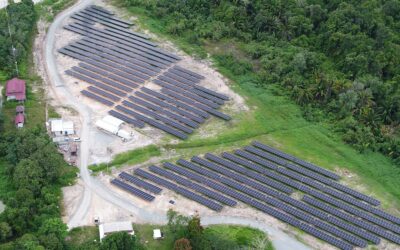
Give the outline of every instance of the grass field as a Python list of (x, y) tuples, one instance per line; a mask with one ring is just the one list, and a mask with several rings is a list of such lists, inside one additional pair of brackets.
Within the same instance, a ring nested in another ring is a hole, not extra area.
[(400, 207), (400, 168), (389, 159), (378, 153), (370, 152), (360, 153), (342, 141), (340, 135), (334, 132), (329, 124), (310, 122), (304, 119), (300, 107), (284, 96), (277, 94), (281, 91), (274, 86), (263, 88), (257, 87), (255, 76), (251, 74), (246, 74), (238, 76), (233, 74), (231, 68), (225, 66), (213, 55), (214, 51), (212, 43), (207, 43), (207, 47), (190, 44), (184, 38), (171, 36), (166, 33), (162, 22), (147, 15), (145, 10), (134, 7), (127, 10), (132, 14), (138, 17), (138, 26), (157, 34), (163, 39), (171, 40), (179, 47), (189, 54), (203, 58), (207, 53), (211, 53), (211, 59), (218, 71), (231, 80), (231, 87), (239, 94), (245, 97), (247, 104), (252, 111), (234, 115), (233, 120), (234, 124), (216, 137), (207, 139), (196, 138), (192, 137), (188, 140), (175, 145), (165, 144), (163, 148), (176, 150), (176, 153), (186, 156), (208, 152), (219, 152), (247, 144), (253, 140), (259, 140), (287, 152), (332, 170), (338, 169), (342, 171), (347, 170), (357, 175), (357, 177), (345, 178), (343, 181), (354, 187), (359, 187), (367, 193), (380, 198), (383, 202), (383, 206), (387, 208)]

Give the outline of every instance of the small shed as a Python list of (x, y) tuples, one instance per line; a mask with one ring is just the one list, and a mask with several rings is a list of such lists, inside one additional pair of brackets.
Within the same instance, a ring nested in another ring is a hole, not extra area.
[(74, 125), (72, 121), (65, 121), (61, 119), (55, 119), (50, 121), (51, 125), (51, 132), (55, 135), (71, 135), (75, 133), (74, 129)]
[(19, 104), (16, 108), (16, 114), (24, 114), (24, 106), (20, 105)]
[(77, 154), (77, 152), (78, 148), (76, 143), (72, 143), (71, 145), (70, 143), (70, 152), (71, 156), (76, 156)]
[(8, 80), (6, 86), (6, 91), (7, 101), (11, 100), (24, 101), (26, 98), (26, 88), (25, 81), (17, 78), (12, 78), (14, 79)]
[(15, 126), (18, 128), (23, 128), (24, 126), (24, 119), (25, 119), (24, 115), (20, 113), (21, 114), (17, 114), (15, 118)]
[(116, 222), (106, 223), (100, 224), (99, 229), (99, 231), (100, 241), (109, 234), (117, 232), (126, 232), (132, 235), (134, 235), (134, 231), (132, 225), (132, 223), (128, 221), (125, 221), (121, 222)]
[(163, 236), (160, 229), (154, 229), (153, 232), (153, 239), (161, 239)]

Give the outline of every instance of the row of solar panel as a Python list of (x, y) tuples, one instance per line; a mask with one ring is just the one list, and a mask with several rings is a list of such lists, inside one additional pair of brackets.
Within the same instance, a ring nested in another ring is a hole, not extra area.
[[(149, 64), (141, 63), (140, 59), (138, 60), (132, 57), (124, 56), (117, 52), (115, 52), (105, 49), (100, 48), (97, 46), (93, 45), (92, 46), (90, 42), (80, 41), (78, 43), (72, 44), (64, 48), (70, 50), (74, 49), (73, 51), (77, 53), (82, 53), (84, 54), (91, 53), (102, 63), (107, 62), (107, 60), (119, 63), (122, 66), (129, 69), (128, 73), (135, 75), (144, 79), (148, 79), (148, 76), (153, 76), (158, 73), (159, 69)], [(128, 62), (125, 60), (129, 60)]]
[[(367, 245), (366, 241), (358, 237), (349, 234), (335, 228), (328, 224), (306, 215), (304, 212), (300, 212), (289, 207), (286, 207), (286, 205), (272, 198), (266, 199), (270, 204), (280, 208), (287, 212), (293, 214), (298, 217), (300, 217), (310, 223), (322, 228), (327, 231), (333, 234), (344, 238), (348, 241), (353, 243), (358, 246), (363, 247)], [(173, 180), (176, 182), (188, 187), (191, 187), (195, 184), (188, 180), (172, 173), (168, 171), (155, 166), (150, 166), (149, 170), (158, 174)], [(288, 203), (304, 210), (308, 212), (313, 211), (319, 211), (307, 205), (288, 196), (284, 195), (282, 200), (284, 200)], [(350, 224), (344, 223), (340, 220), (336, 220), (337, 224), (342, 227), (345, 227), (345, 229), (350, 229), (355, 230), (359, 233), (359, 229), (351, 226)], [(379, 244), (379, 238), (367, 233), (365, 233), (360, 236), (364, 236), (368, 240), (373, 240)], [(206, 195), (219, 201), (223, 202), (223, 200), (218, 199), (219, 196), (216, 198), (210, 195), (208, 190), (205, 192), (199, 192)], [(316, 217), (324, 217), (326, 216), (320, 215)], [(199, 191), (198, 189), (194, 188), (194, 190)]]
[[(341, 237), (354, 244), (361, 247), (365, 247), (368, 243), (366, 241), (354, 236), (347, 233), (342, 230), (339, 230), (334, 227), (304, 213), (299, 210), (293, 208), (282, 202), (270, 197), (268, 197), (263, 194), (258, 191), (260, 191), (274, 197), (279, 198), (285, 196), (264, 186), (258, 185), (253, 185), (251, 180), (243, 178), (239, 180), (238, 178), (233, 178), (248, 186), (255, 188), (255, 190), (250, 189), (243, 186), (241, 187), (242, 184), (231, 181), (225, 180), (224, 177), (216, 175), (215, 173), (198, 166), (199, 165), (192, 165), (187, 162), (183, 160), (179, 160), (178, 163), (190, 168), (192, 170), (202, 174), (206, 176), (217, 180), (221, 182), (237, 189), (257, 199), (259, 199), (269, 204), (279, 208), (286, 212), (287, 212), (329, 232), (337, 236)], [(202, 162), (200, 158), (193, 157), (192, 160), (202, 165), (214, 170), (220, 170), (208, 162), (203, 160)], [(287, 199), (291, 199), (290, 197), (286, 196)], [(230, 175), (223, 175), (226, 176), (233, 177)], [(292, 204), (296, 205), (298, 204), (293, 202)], [(306, 207), (308, 205), (302, 204)]]
[(107, 30), (95, 28), (95, 27), (88, 24), (82, 23), (72, 23), (65, 27), (71, 27), (89, 33), (102, 37), (107, 38), (111, 40), (118, 41), (128, 46), (162, 59), (171, 62), (175, 62), (180, 59), (180, 58), (170, 53), (146, 43), (141, 42), (125, 36)]
[(116, 109), (123, 112), (124, 113), (129, 115), (129, 116), (146, 123), (154, 127), (164, 131), (181, 139), (186, 139), (188, 135), (184, 133), (170, 127), (166, 125), (148, 117), (140, 114), (132, 110), (120, 105), (116, 105)]
[(148, 53), (147, 53), (141, 49), (137, 46), (132, 45), (126, 41), (122, 41), (116, 38), (111, 38), (106, 35), (99, 32), (89, 31), (85, 28), (80, 28), (79, 26), (71, 24), (71, 25), (64, 26), (65, 29), (69, 30), (92, 39), (100, 40), (100, 41), (112, 44), (115, 43), (115, 46), (122, 49), (126, 49), (127, 51), (135, 54), (141, 57), (147, 58), (148, 59), (154, 61), (154, 63), (152, 64), (159, 66), (160, 64), (165, 65), (169, 65), (171, 62), (165, 60), (161, 58)]
[(145, 68), (148, 65), (143, 65), (137, 66), (138, 63), (132, 60), (128, 61), (106, 54), (100, 54), (100, 51), (90, 51), (87, 49), (80, 47), (66, 46), (68, 47), (58, 50), (62, 53), (90, 64), (93, 65), (97, 65), (101, 64), (105, 67), (117, 69), (119, 73), (120, 71), (134, 75), (138, 72), (143, 72), (148, 75), (152, 76), (157, 73), (156, 68), (152, 66), (151, 67), (155, 68), (151, 71)]
[[(344, 201), (352, 205), (360, 208), (371, 213), (387, 220), (393, 223), (400, 224), (400, 218), (398, 218), (385, 212), (370, 205), (362, 202), (355, 198), (345, 193), (339, 192), (327, 186), (323, 187), (319, 187), (320, 190), (326, 193)], [(257, 155), (269, 160), (274, 159), (264, 152), (257, 150), (253, 147), (248, 146), (244, 149)], [(291, 168), (292, 164), (281, 163), (283, 166)], [(306, 171), (302, 170), (297, 171), (302, 174)], [(313, 178), (321, 182), (321, 178)], [(327, 182), (330, 184), (332, 181)], [(340, 185), (335, 185), (336, 187)], [(277, 160), (272, 160), (275, 161)], [(400, 231), (400, 226), (399, 229)]]
[(113, 24), (115, 23), (108, 22), (105, 20), (92, 16), (86, 15), (83, 13), (79, 12), (75, 12), (74, 15), (81, 17), (85, 19), (90, 20), (90, 21), (99, 23), (107, 27), (114, 28), (124, 28), (125, 30), (125, 27), (122, 27), (118, 25)]
[[(223, 185), (221, 185), (219, 181), (217, 182), (206, 178), (201, 175), (178, 166), (170, 163), (163, 163), (164, 167), (180, 174), (198, 182), (208, 186), (227, 195), (237, 199), (245, 203), (257, 208), (266, 213), (271, 215), (292, 225), (297, 227), (301, 224), (299, 220), (287, 214), (284, 214), (262, 203), (252, 199), (245, 195), (233, 189)], [(320, 230), (313, 228), (306, 228), (305, 231), (315, 236), (326, 241), (331, 244), (344, 249), (352, 249), (351, 245), (327, 234)], [(345, 248), (345, 246), (349, 248)]]
[[(141, 38), (134, 37), (130, 36), (126, 36), (125, 34), (121, 34), (112, 30), (105, 28), (107, 29), (100, 29), (95, 27), (89, 23), (79, 22), (74, 22), (76, 23), (71, 23), (70, 26), (73, 27), (84, 30), (88, 32), (96, 34), (100, 34), (109, 38), (116, 39), (120, 39), (123, 41), (129, 42), (133, 46), (134, 46), (136, 49), (139, 45), (142, 49), (139, 50), (150, 52), (149, 53), (162, 58), (167, 61), (172, 61), (176, 59), (172, 58), (169, 58), (172, 56), (165, 56), (163, 55), (168, 52), (166, 52), (155, 47), (158, 46), (154, 43), (153, 43), (148, 40)], [(162, 55), (153, 54), (157, 52)]]
[(112, 15), (109, 14), (97, 9), (91, 6), (88, 7), (84, 9), (89, 12), (94, 13), (110, 20), (124, 24), (130, 26), (134, 25), (133, 24), (117, 18)]
[[(162, 69), (167, 67), (171, 63), (150, 55), (141, 51), (137, 50), (111, 40), (94, 35), (89, 35), (82, 38), (81, 40), (89, 43), (89, 47), (95, 48), (99, 49), (99, 52), (103, 52), (99, 55), (103, 56), (103, 54), (109, 55), (126, 60), (127, 60), (131, 63), (137, 64), (140, 66), (148, 68), (151, 70), (159, 72), (161, 68)], [(144, 65), (138, 64), (138, 62)]]
[(151, 181), (167, 188), (175, 192), (206, 206), (213, 210), (218, 211), (219, 211), (224, 207), (218, 203), (217, 203), (212, 200), (206, 198), (186, 189), (179, 186), (171, 182), (161, 178), (153, 174), (147, 172), (141, 169), (136, 169), (134, 172), (135, 174), (147, 179), (151, 180)]
[[(388, 229), (398, 233), (398, 227), (387, 221), (382, 220), (364, 212), (363, 211), (360, 217), (360, 213), (361, 211), (332, 198), (319, 192), (309, 188), (305, 185), (301, 183), (299, 184), (293, 181), (284, 182), (284, 183), (294, 187), (298, 186), (297, 187), (299, 190), (311, 195), (319, 199), (321, 199), (329, 203), (342, 209), (348, 209), (344, 210), (351, 213), (354, 215), (370, 221), (381, 227), (386, 228), (384, 229), (378, 228), (377, 225), (373, 233), (374, 233), (387, 239), (394, 242), (399, 242), (397, 236), (384, 231)], [(253, 167), (252, 169), (264, 174), (269, 172), (264, 171), (260, 171), (258, 168), (254, 168), (255, 164), (248, 164), (248, 162), (242, 159), (241, 161), (237, 161), (238, 157), (232, 158), (230, 154), (224, 153), (222, 157), (227, 157), (231, 160), (236, 160), (236, 162), (243, 165), (247, 167)], [(353, 220), (349, 222), (354, 223)]]
[[(290, 155), (278, 150), (266, 145), (256, 141), (251, 144), (259, 148), (279, 156), (283, 158), (291, 161), (299, 165), (320, 173), (325, 175), (333, 179), (338, 180), (339, 176), (329, 171), (317, 166), (313, 164), (300, 159), (294, 156)], [(380, 204), (380, 201), (349, 188), (336, 182), (332, 181), (330, 185), (340, 190), (353, 196), (361, 199), (371, 204), (376, 206)]]
[(125, 172), (121, 172), (119, 175), (120, 178), (130, 182), (151, 192), (155, 194), (159, 194), (162, 190), (162, 189), (148, 182), (144, 181), (141, 179), (129, 174)]
[(149, 169), (152, 172), (169, 179), (176, 182), (177, 183), (196, 191), (210, 198), (230, 206), (234, 206), (238, 203), (237, 202), (225, 196), (206, 188), (178, 175), (156, 166), (150, 166)]
[(99, 14), (90, 8), (88, 9), (82, 10), (76, 13), (89, 18), (90, 18), (102, 23), (107, 23), (117, 26), (125, 28), (129, 28), (131, 26), (123, 21), (120, 21), (115, 19), (112, 17), (106, 17), (100, 14)]
[(156, 198), (155, 197), (149, 194), (126, 183), (117, 179), (114, 179), (110, 182), (113, 184), (125, 190), (138, 197), (147, 201), (152, 201)]
[[(150, 109), (159, 113), (164, 114), (168, 117), (169, 117), (189, 126), (192, 128), (198, 128), (199, 124), (198, 123), (178, 114), (169, 111), (165, 109), (158, 105), (133, 96), (129, 96), (129, 99), (134, 102), (144, 107), (146, 107)], [(140, 92), (135, 92), (138, 93)]]
[[(345, 237), (349, 240), (361, 246), (365, 246), (366, 245), (366, 241), (364, 241), (356, 237), (350, 235), (342, 231), (338, 230), (337, 230), (331, 226), (325, 224), (321, 222), (318, 222), (321, 224), (317, 224), (321, 227), (324, 227), (325, 230), (329, 229), (332, 233)], [(245, 188), (237, 187), (239, 186), (235, 185), (230, 184), (235, 188), (245, 193), (258, 199), (262, 199), (265, 202), (274, 203), (278, 203), (281, 209), (282, 207), (283, 209), (283, 204), (278, 202), (278, 201), (273, 199), (269, 197), (268, 198), (257, 191)], [(209, 177), (213, 175), (211, 174), (207, 174), (207, 171), (199, 170), (199, 167), (195, 168), (189, 168), (192, 170), (196, 170), (202, 174), (207, 176)], [(286, 210), (291, 212), (293, 214), (297, 214), (295, 215), (299, 216), (298, 211), (287, 207)], [(177, 162), (188, 167), (188, 162), (181, 160), (183, 161)], [(212, 177), (216, 178), (216, 175)], [(222, 179), (218, 179), (219, 182)], [(226, 182), (221, 182), (224, 183)]]

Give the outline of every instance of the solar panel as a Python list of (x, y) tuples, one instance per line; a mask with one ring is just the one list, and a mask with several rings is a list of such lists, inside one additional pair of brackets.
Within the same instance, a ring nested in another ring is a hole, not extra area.
[(162, 189), (150, 183), (140, 179), (135, 176), (129, 174), (125, 172), (121, 172), (119, 175), (120, 178), (130, 182), (151, 192), (155, 194), (159, 194), (162, 190)]
[(204, 118), (203, 118), (178, 107), (172, 105), (168, 103), (163, 100), (150, 96), (142, 92), (137, 91), (135, 94), (143, 99), (158, 105), (162, 107), (166, 108), (176, 113), (184, 116), (198, 123), (202, 123), (204, 122)]
[[(214, 173), (201, 167), (191, 164), (181, 159), (178, 160), (178, 164), (183, 165), (188, 168), (209, 177), (216, 179), (220, 182), (230, 186), (242, 192), (267, 203), (297, 217), (325, 230), (327, 230), (331, 233), (335, 235), (343, 238), (357, 245), (363, 247), (367, 242), (363, 240), (358, 237), (353, 236), (341, 230), (339, 230), (299, 210), (292, 207), (288, 206), (275, 198), (269, 197), (255, 190), (262, 190), (266, 194), (276, 197), (279, 197), (279, 193), (274, 190), (268, 188), (260, 189), (259, 187), (254, 190), (240, 184), (236, 182)], [(204, 166), (211, 167), (212, 164), (207, 163), (200, 158), (193, 157), (192, 160), (196, 160), (197, 164), (198, 163), (202, 162)], [(251, 185), (251, 182), (244, 182), (248, 185)]]
[(195, 94), (193, 94), (192, 95), (191, 90), (186, 91), (180, 88), (176, 87), (172, 85), (156, 79), (152, 81), (160, 86), (172, 91), (179, 93), (186, 97), (186, 98), (190, 100), (191, 99), (198, 102), (211, 107), (212, 108), (216, 109), (219, 108), (219, 105), (209, 100), (203, 98)]
[(97, 94), (98, 94), (111, 100), (116, 102), (121, 100), (120, 99), (120, 98), (107, 92), (102, 90), (98, 88), (93, 86), (89, 86), (88, 89), (89, 91), (94, 93)]
[(308, 162), (303, 161), (294, 156), (288, 154), (271, 147), (261, 143), (257, 141), (253, 141), (255, 142), (252, 142), (252, 145), (261, 149), (279, 156), (287, 160), (292, 161), (302, 166), (314, 171), (322, 174), (335, 180), (337, 180), (341, 177), (336, 174), (327, 170), (312, 164)]
[(109, 23), (113, 25), (118, 26), (125, 28), (129, 28), (130, 25), (128, 25), (118, 21), (115, 21), (111, 19), (98, 14), (93, 13), (86, 10), (82, 10), (78, 13), (80, 13), (86, 16), (89, 16), (101, 23)]
[(85, 11), (95, 14), (97, 15), (95, 16), (100, 16), (105, 18), (106, 19), (110, 20), (114, 22), (121, 23), (129, 26), (133, 25), (133, 24), (119, 19), (114, 17), (111, 15), (105, 13), (96, 9), (90, 8), (92, 7), (89, 7), (85, 8)]
[[(363, 229), (367, 230), (388, 240), (395, 243), (400, 244), (400, 236), (398, 236), (380, 228), (369, 222), (362, 220), (361, 220), (356, 217), (342, 211), (317, 200), (307, 195), (305, 195), (302, 199), (303, 201), (308, 203), (325, 211), (340, 218), (350, 222), (355, 225)], [(380, 242), (376, 243), (377, 244)]]
[(165, 71), (163, 75), (173, 79), (177, 81), (192, 87), (196, 85), (196, 82), (193, 82), (184, 78), (181, 77), (168, 71), (166, 73)]
[(107, 106), (113, 106), (114, 103), (113, 102), (106, 99), (90, 92), (86, 90), (82, 90), (81, 93), (85, 96), (95, 100)]
[(230, 206), (234, 206), (238, 203), (237, 202), (220, 194), (213, 191), (195, 183), (187, 179), (173, 173), (164, 169), (154, 166), (150, 166), (149, 169), (151, 171), (162, 176), (174, 181), (182, 185), (192, 189), (208, 197), (225, 204)]
[[(269, 187), (254, 181), (251, 179), (245, 176), (238, 174), (211, 162), (196, 156), (195, 156), (191, 158), (192, 161), (216, 172), (219, 173), (224, 176), (229, 177), (233, 180), (239, 181), (240, 182), (259, 191), (273, 195), (278, 195), (279, 193), (275, 190), (274, 190)], [(278, 186), (274, 188), (282, 187), (280, 185)]]
[(200, 79), (192, 76), (189, 74), (181, 71), (174, 68), (170, 68), (168, 71), (169, 72), (183, 78), (195, 83), (199, 83), (200, 81)]
[(95, 5), (90, 5), (90, 7), (97, 10), (109, 15), (114, 15), (113, 13), (107, 10), (102, 7)]
[(126, 60), (131, 61), (133, 57), (137, 60), (148, 63), (152, 65), (160, 68), (164, 68), (170, 64), (171, 62), (162, 59), (154, 56), (130, 46), (126, 42), (116, 39), (110, 38), (103, 34), (96, 32), (92, 31), (88, 32), (85, 28), (76, 28), (69, 26), (65, 26), (64, 28), (87, 37), (90, 38), (92, 42), (100, 42), (104, 43), (102, 47), (107, 47), (106, 44), (109, 44), (108, 48), (115, 51), (121, 53), (121, 58), (123, 54), (124, 55), (128, 55), (131, 57)]
[(105, 38), (111, 40), (118, 42), (132, 48), (131, 51), (142, 51), (141, 55), (149, 55), (149, 54), (153, 56), (153, 58), (156, 57), (169, 62), (174, 62), (177, 60), (173, 58), (172, 59), (169, 55), (165, 55), (168, 53), (162, 51), (157, 48), (151, 47), (150, 45), (150, 48), (144, 46), (138, 42), (131, 39), (124, 39), (120, 37), (115, 37), (118, 35), (114, 34), (110, 35), (106, 31), (97, 29), (90, 26), (85, 26), (81, 24), (76, 24), (72, 23), (72, 24), (66, 26), (63, 28), (69, 29), (70, 27), (75, 28), (73, 31), (76, 31), (76, 29), (86, 32), (82, 34), (88, 36), (88, 34), (87, 33)]
[(201, 80), (204, 79), (204, 76), (201, 75), (194, 72), (181, 67), (177, 65), (176, 66), (175, 64), (174, 69), (176, 69), (183, 72), (188, 74), (192, 76)]
[(142, 191), (141, 190), (136, 188), (117, 179), (113, 179), (111, 182), (112, 184), (117, 186), (140, 198), (147, 201), (152, 201), (156, 198), (155, 197)]
[(203, 197), (195, 193), (183, 188), (157, 176), (153, 174), (147, 172), (141, 169), (135, 169), (135, 174), (148, 179), (155, 183), (156, 183), (165, 187), (185, 197), (195, 201), (203, 205), (208, 207), (213, 210), (218, 211), (222, 210), (223, 206), (209, 199)]
[(110, 110), (108, 113), (113, 116), (129, 124), (131, 124), (137, 127), (142, 128), (145, 126), (145, 122), (144, 124), (143, 122), (132, 118), (122, 114), (114, 110)]
[(149, 89), (145, 87), (142, 87), (141, 90), (145, 93), (152, 96), (166, 101), (186, 110), (191, 112), (204, 118), (208, 118), (209, 116), (209, 114), (199, 109), (195, 108), (190, 105), (184, 103), (168, 96)]
[(188, 136), (184, 133), (174, 129), (152, 119), (137, 113), (131, 110), (119, 105), (117, 105), (116, 108), (117, 109), (134, 117), (137, 119), (142, 121), (152, 126), (177, 137), (181, 139), (186, 139), (187, 137)]
[(192, 90), (193, 88), (193, 87), (179, 82), (164, 75), (160, 75), (158, 78), (158, 80), (171, 84), (185, 90)]
[(205, 153), (205, 158), (211, 161), (213, 161), (225, 167), (245, 175), (256, 180), (281, 191), (290, 195), (293, 191), (292, 189), (280, 183), (265, 177), (255, 172), (251, 171), (239, 166), (232, 162), (221, 158), (209, 153)]
[(224, 100), (218, 98), (214, 96), (208, 94), (204, 92), (200, 91), (196, 89), (192, 89), (192, 92), (200, 96), (210, 100), (218, 104), (222, 105), (224, 104)]
[(195, 85), (195, 88), (201, 91), (214, 96), (219, 98), (223, 100), (229, 100), (229, 97), (225, 95), (218, 93), (209, 89), (205, 88), (201, 86)]
[(113, 32), (122, 35), (126, 36), (135, 40), (137, 40), (141, 42), (145, 43), (154, 47), (158, 46), (157, 44), (152, 42), (147, 39), (140, 37), (142, 36), (138, 36), (135, 34), (131, 34), (123, 31), (110, 28), (105, 28), (106, 31)]
[(187, 103), (188, 105), (192, 105), (192, 106), (205, 111), (215, 116), (225, 120), (229, 120), (232, 118), (231, 117), (216, 110), (200, 103), (196, 102), (193, 100), (185, 97), (181, 95), (167, 89), (163, 88), (161, 91), (163, 93), (173, 97), (180, 101)]
[[(277, 210), (257, 201), (250, 198), (236, 191), (222, 185), (214, 181), (209, 180), (203, 177), (202, 175), (194, 173), (183, 168), (177, 166), (170, 163), (164, 163), (164, 167), (192, 179), (209, 186), (241, 201), (247, 204), (255, 207), (260, 210), (293, 226), (300, 227), (300, 221), (289, 214), (285, 214)], [(345, 242), (335, 238), (325, 233), (320, 230), (313, 228), (312, 229), (303, 227), (305, 231), (319, 238), (323, 239), (329, 243), (333, 244), (336, 246), (347, 247), (352, 245)], [(349, 248), (343, 248), (346, 249), (351, 249)]]
[(126, 106), (132, 108), (146, 115), (154, 118), (165, 123), (165, 124), (169, 125), (186, 133), (192, 133), (193, 131), (193, 129), (187, 127), (168, 118), (158, 114), (155, 112), (148, 109), (135, 104), (126, 100), (121, 103)]
[(94, 33), (88, 33), (82, 40), (90, 43), (94, 45), (99, 46), (98, 48), (114, 56), (119, 57), (126, 59), (130, 62), (151, 70), (156, 71), (160, 70), (156, 68), (164, 68), (171, 63), (166, 61), (165, 61), (157, 57), (155, 57), (146, 53), (117, 42), (113, 40), (103, 37), (105, 36), (100, 34)]
[(176, 120), (193, 128), (197, 128), (199, 127), (198, 123), (191, 120), (175, 113), (169, 111), (163, 108), (156, 104), (153, 104), (144, 100), (133, 96), (129, 96), (129, 99), (134, 102), (142, 106), (149, 108), (153, 110), (164, 114)]

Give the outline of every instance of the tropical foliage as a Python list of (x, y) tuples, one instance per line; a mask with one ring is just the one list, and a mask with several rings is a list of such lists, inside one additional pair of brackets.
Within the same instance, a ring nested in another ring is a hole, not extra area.
[(319, 122), (321, 117), (334, 124), (335, 129), (343, 135), (344, 140), (361, 151), (369, 149), (379, 151), (400, 162), (400, 144), (399, 133), (400, 111), (400, 34), (400, 1), (396, 0), (337, 1), (327, 0), (278, 0), (274, 1), (260, 0), (247, 1), (243, 0), (217, 0), (213, 1), (201, 0), (154, 0), (150, 1), (134, 0), (121, 0), (125, 6), (145, 9), (147, 13), (160, 20), (168, 33), (178, 36), (194, 45), (202, 45), (217, 44), (220, 50), (214, 53), (218, 63), (230, 69), (237, 75), (252, 73), (257, 75), (257, 85), (262, 86), (274, 84), (281, 87), (283, 92), (304, 108), (305, 117)]

